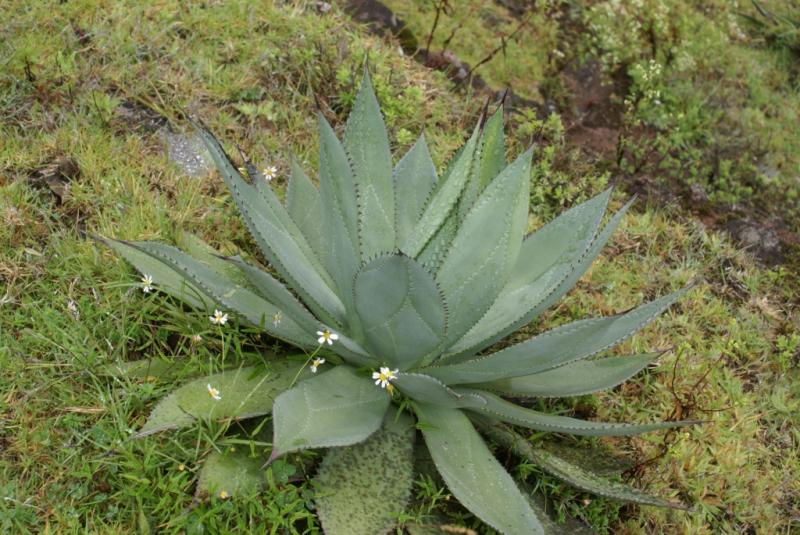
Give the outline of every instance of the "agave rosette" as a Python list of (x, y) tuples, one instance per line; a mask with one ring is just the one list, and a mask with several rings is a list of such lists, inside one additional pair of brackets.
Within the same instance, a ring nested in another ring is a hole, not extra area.
[[(220, 307), (277, 338), (326, 359), (313, 370), (291, 359), (230, 371), (186, 384), (157, 405), (139, 435), (193, 424), (200, 417), (247, 419), (272, 413), (273, 430), (271, 459), (308, 448), (328, 448), (317, 475), (317, 508), (326, 534), (372, 534), (388, 531), (409, 500), (413, 478), (412, 446), (419, 429), (439, 473), (454, 496), (479, 518), (504, 534), (544, 533), (543, 516), (489, 450), (481, 435), (487, 435), (567, 482), (596, 494), (643, 504), (673, 507), (680, 506), (602, 478), (556, 453), (533, 446), (504, 423), (540, 431), (590, 436), (621, 436), (685, 425), (693, 422), (606, 423), (544, 413), (502, 399), (576, 396), (613, 387), (637, 373), (659, 356), (654, 353), (593, 358), (645, 326), (679, 298), (685, 288), (622, 314), (572, 322), (495, 352), (486, 349), (528, 323), (563, 296), (584, 273), (622, 219), (628, 204), (603, 223), (610, 190), (574, 208), (527, 236), (531, 150), (506, 164), (502, 108), (480, 124), (439, 177), (422, 136), (394, 167), (385, 125), (367, 72), (340, 141), (324, 117), (319, 114), (319, 189), (294, 162), (284, 205), (250, 162), (244, 178), (209, 131), (198, 130), (263, 256), (280, 278), (237, 257), (221, 258), (196, 238), (183, 235), (185, 251), (160, 243), (105, 240), (161, 289), (199, 308)], [(206, 462), (201, 480), (221, 481), (229, 494), (258, 483), (262, 460), (223, 458), (216, 454)], [(318, 332), (338, 334), (336, 343), (319, 345)], [(213, 384), (223, 395), (210, 398), (204, 391)], [(248, 474), (245, 478), (225, 480), (230, 470)], [(385, 380), (378, 385), (372, 376), (383, 369)]]

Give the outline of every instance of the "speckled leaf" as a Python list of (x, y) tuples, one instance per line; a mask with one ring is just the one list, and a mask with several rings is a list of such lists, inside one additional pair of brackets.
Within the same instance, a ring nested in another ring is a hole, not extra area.
[(475, 391), (464, 388), (457, 388), (456, 391), (463, 394), (477, 393), (487, 400), (487, 405), (467, 408), (480, 414), (516, 425), (546, 432), (557, 432), (583, 436), (629, 436), (657, 430), (698, 424), (697, 420), (687, 420), (646, 424), (616, 423), (587, 421), (568, 417), (553, 415), (525, 408), (504, 400), (499, 397), (484, 391)]
[(624, 314), (607, 317), (582, 320), (563, 325), (501, 351), (461, 363), (426, 368), (425, 372), (448, 384), (483, 383), (496, 380), (533, 374), (583, 359), (607, 350), (637, 332), (653, 320), (687, 292), (686, 288), (645, 304)]
[(360, 88), (349, 116), (345, 130), (343, 143), (350, 160), (358, 195), (358, 228), (361, 256), (362, 260), (367, 260), (382, 252), (391, 251), (396, 248), (395, 225), (395, 211), (394, 189), (392, 175), (392, 159), (385, 124), (372, 85), (369, 71), (365, 68)]
[(389, 532), (405, 509), (411, 494), (414, 473), (413, 454), (415, 431), (413, 418), (391, 409), (386, 415), (383, 426), (364, 442), (350, 446), (330, 449), (326, 454), (315, 479), (317, 511), (326, 535), (378, 535)]
[(227, 448), (222, 452), (214, 451), (207, 457), (202, 466), (199, 475), (196, 493), (199, 497), (211, 495), (231, 497), (252, 495), (259, 491), (266, 481), (263, 465), (265, 460), (264, 456), (259, 454), (261, 448), (257, 448), (254, 454), (248, 446), (238, 446), (232, 452), (232, 448)]
[[(475, 326), (471, 328), (463, 338), (455, 343), (443, 360), (457, 360), (461, 356), (469, 356), (501, 339), (529, 322), (543, 309), (540, 305), (546, 301), (550, 302), (553, 296), (561, 296), (557, 291), (577, 268), (584, 265), (588, 267), (590, 262), (580, 263), (591, 246), (607, 205), (611, 189), (569, 210), (537, 231), (527, 236), (523, 242), (517, 259), (506, 284), (501, 291), (497, 299)], [(615, 226), (609, 225), (605, 234), (609, 237)], [(615, 223), (621, 220), (622, 212), (615, 217)], [(603, 246), (605, 240), (596, 245)], [(601, 247), (595, 247), (598, 253)]]
[(514, 397), (558, 397), (579, 396), (608, 389), (620, 384), (636, 374), (661, 355), (663, 353), (649, 353), (637, 355), (609, 357), (590, 361), (580, 361), (536, 374), (509, 378), (476, 386)]
[(460, 503), (489, 525), (502, 533), (514, 535), (521, 534), (531, 535), (543, 533), (542, 527), (527, 500), (521, 493), (512, 478), (494, 457), (467, 417), (458, 409), (440, 408), (423, 404), (415, 404), (415, 410), (427, 445), (436, 466), (450, 490)]
[(447, 315), (442, 296), (431, 274), (411, 258), (399, 254), (381, 256), (364, 265), (359, 271), (354, 281), (355, 309), (360, 319), (367, 346), (373, 355), (378, 355), (392, 366), (407, 369), (411, 368), (423, 357), (438, 347), (445, 335)]
[(395, 192), (395, 210), (397, 242), (404, 243), (419, 220), (427, 200), (437, 183), (437, 176), (435, 167), (430, 155), (424, 136), (420, 136), (418, 140), (396, 165), (393, 176)]
[(296, 161), (292, 158), (291, 169), (291, 174), (286, 196), (287, 209), (291, 217), (305, 237), (309, 245), (322, 261), (326, 251), (323, 246), (322, 212), (320, 194), (316, 187)]
[(505, 426), (496, 425), (482, 427), (483, 431), (494, 441), (508, 448), (517, 455), (532, 462), (554, 476), (579, 489), (608, 498), (640, 504), (679, 509), (687, 509), (681, 504), (667, 501), (647, 494), (630, 486), (607, 479), (568, 461), (559, 456), (544, 449), (535, 447), (522, 436)]
[[(283, 360), (270, 363), (268, 366), (255, 366), (229, 370), (221, 373), (193, 380), (182, 386), (159, 402), (151, 413), (143, 427), (135, 436), (139, 438), (159, 431), (187, 426), (201, 418), (218, 420), (227, 418), (242, 419), (269, 413), (272, 409), (274, 399), (288, 387), (302, 364)], [(220, 399), (214, 399), (209, 392), (208, 385), (218, 390)], [(304, 380), (311, 373), (303, 369), (299, 378)]]
[(437, 275), (449, 309), (447, 340), (454, 341), (462, 337), (484, 314), (503, 287), (516, 260), (527, 223), (531, 150), (510, 165), (485, 189), (470, 210), (459, 229)]
[(304, 449), (350, 445), (364, 441), (379, 428), (390, 402), (388, 393), (375, 385), (369, 378), (360, 376), (351, 367), (340, 365), (327, 372), (318, 375), (281, 394), (275, 401), (273, 418), (274, 434), (272, 459), (290, 452)]

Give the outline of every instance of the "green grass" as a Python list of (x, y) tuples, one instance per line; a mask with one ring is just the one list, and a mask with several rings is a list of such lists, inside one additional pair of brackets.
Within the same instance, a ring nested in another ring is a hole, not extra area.
[[(311, 2), (253, 8), (246, 2), (187, 6), (176, 1), (133, 7), (86, 1), (54, 5), (32, 4), (18, 0), (5, 7), (7, 24), (0, 28), (0, 114), (7, 119), (0, 128), (0, 393), (0, 530), (9, 533), (129, 533), (135, 530), (180, 533), (255, 531), (314, 533), (319, 529), (313, 510), (313, 488), (299, 476), (314, 474), (315, 454), (290, 458), (288, 466), (270, 468), (269, 485), (260, 495), (226, 500), (193, 498), (197, 471), (210, 450), (229, 447), (216, 423), (136, 441), (129, 440), (154, 404), (186, 376), (216, 371), (221, 364), (252, 360), (276, 347), (273, 341), (234, 326), (213, 330), (203, 313), (184, 310), (159, 294), (142, 294), (134, 271), (117, 256), (83, 236), (78, 230), (117, 237), (171, 241), (177, 228), (193, 231), (227, 252), (253, 249), (220, 180), (213, 174), (197, 179), (184, 176), (163, 157), (162, 141), (146, 122), (153, 109), (180, 123), (184, 111), (200, 116), (228, 143), (239, 143), (256, 161), (277, 165), (283, 177), (294, 153), (309, 171), (315, 169), (314, 94), (332, 123), (342, 127), (365, 51), (369, 50), (377, 87), (397, 148), (406, 147), (423, 128), (439, 163), (459, 145), (483, 103), (456, 95), (444, 78), (397, 54), (395, 46), (368, 36), (337, 11), (320, 16)], [(638, 204), (594, 268), (565, 300), (528, 329), (529, 334), (572, 319), (617, 312), (698, 279), (698, 287), (661, 320), (624, 344), (620, 352), (673, 347), (654, 368), (612, 392), (550, 405), (582, 416), (641, 421), (668, 417), (682, 405), (683, 415), (709, 421), (685, 432), (591, 442), (612, 454), (651, 460), (631, 480), (650, 492), (696, 505), (691, 514), (620, 505), (571, 490), (522, 464), (517, 470), (551, 497), (557, 511), (587, 520), (599, 530), (616, 533), (792, 532), (800, 503), (798, 352), (800, 324), (789, 271), (762, 268), (724, 239), (674, 209)], [(545, 153), (538, 162), (531, 226), (538, 226), (577, 198), (602, 188), (607, 178), (596, 165), (575, 160), (569, 168), (582, 170), (578, 189)], [(440, 514), (447, 523), (483, 529), (434, 481), (419, 479), (411, 520)], [(179, 376), (153, 380), (108, 377), (102, 372), (111, 363), (162, 356), (179, 362)], [(63, 156), (74, 160), (80, 170), (59, 205), (47, 189), (31, 185), (38, 172)], [(516, 119), (512, 144), (525, 144), (533, 127)], [(562, 135), (553, 123), (546, 128), (554, 142)]]

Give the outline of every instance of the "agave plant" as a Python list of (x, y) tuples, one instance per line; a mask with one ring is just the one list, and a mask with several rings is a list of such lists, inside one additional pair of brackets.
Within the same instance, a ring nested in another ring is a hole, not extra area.
[[(613, 387), (639, 372), (659, 355), (653, 353), (592, 359), (646, 325), (685, 293), (681, 290), (619, 315), (572, 322), (493, 352), (487, 349), (530, 322), (565, 294), (585, 272), (623, 217), (628, 204), (602, 225), (610, 190), (569, 210), (536, 232), (527, 235), (531, 150), (506, 164), (502, 109), (482, 120), (439, 178), (423, 137), (393, 166), (386, 128), (367, 72), (340, 141), (324, 117), (319, 114), (319, 188), (293, 163), (285, 205), (281, 203), (262, 174), (246, 161), (247, 177), (242, 176), (215, 138), (206, 129), (197, 128), (259, 249), (278, 277), (237, 257), (222, 257), (193, 237), (182, 236), (187, 252), (159, 243), (104, 240), (143, 273), (146, 282), (197, 307), (228, 313), (305, 352), (302, 359), (271, 359), (268, 364), (232, 370), (190, 382), (157, 404), (138, 436), (191, 424), (201, 418), (242, 420), (272, 414), (271, 461), (294, 451), (326, 448), (317, 476), (317, 511), (326, 534), (373, 534), (388, 531), (409, 501), (413, 476), (413, 445), (418, 431), (448, 490), (472, 513), (500, 532), (511, 534), (544, 533), (544, 518), (483, 441), (486, 435), (566, 482), (599, 495), (644, 504), (681, 507), (606, 479), (549, 450), (536, 447), (506, 424), (547, 432), (591, 436), (624, 436), (693, 423), (688, 421), (651, 423), (605, 423), (545, 413), (503, 399), (575, 396)], [(199, 485), (228, 495), (257, 484), (262, 479), (264, 458), (215, 454), (205, 462)]]

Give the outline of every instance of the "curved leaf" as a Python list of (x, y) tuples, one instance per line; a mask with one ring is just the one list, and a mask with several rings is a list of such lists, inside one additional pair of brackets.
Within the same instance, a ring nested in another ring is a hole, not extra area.
[(325, 455), (315, 479), (316, 487), (315, 500), (318, 514), (326, 535), (378, 535), (388, 532), (405, 509), (411, 494), (414, 473), (413, 458), (415, 431), (413, 418), (391, 409), (386, 415), (383, 426), (365, 441), (351, 446), (330, 449)]
[(573, 418), (548, 414), (518, 406), (488, 392), (460, 388), (455, 390), (461, 394), (475, 393), (487, 400), (487, 405), (467, 408), (488, 417), (540, 431), (565, 433), (583, 436), (629, 436), (657, 430), (694, 425), (700, 422), (695, 420), (687, 420), (646, 424), (616, 423), (586, 421)]
[(284, 340), (299, 347), (310, 348), (316, 347), (316, 341), (310, 333), (288, 317), (276, 325), (268, 319), (281, 310), (252, 291), (239, 285), (174, 247), (152, 242), (136, 242), (127, 244), (145, 252), (169, 265), (221, 305), (237, 312), (252, 325), (259, 326), (271, 335)]
[(403, 255), (386, 255), (377, 258), (363, 266), (356, 276), (354, 284), (354, 303), (367, 344), (373, 355), (378, 355), (392, 366), (407, 369), (413, 366), (423, 357), (438, 347), (444, 337), (447, 319), (444, 301), (433, 277), (415, 261)]
[(460, 503), (489, 525), (504, 534), (543, 534), (543, 529), (527, 500), (520, 492), (512, 478), (494, 457), (467, 417), (458, 409), (440, 408), (423, 404), (415, 404), (415, 410), (427, 445), (436, 466), (450, 490)]
[(344, 314), (344, 307), (332, 289), (334, 282), (306, 241), (301, 232), (269, 187), (262, 183), (255, 187), (245, 182), (232, 164), (219, 143), (209, 131), (198, 127), (198, 132), (209, 151), (238, 208), (242, 218), (265, 257), (281, 276), (326, 323), (341, 324)]
[(361, 256), (362, 260), (367, 260), (380, 253), (396, 249), (395, 224), (395, 209), (394, 188), (392, 176), (392, 160), (386, 128), (372, 85), (368, 69), (365, 69), (360, 88), (346, 124), (343, 143), (347, 154), (349, 155), (358, 196), (358, 233)]
[(440, 407), (453, 408), (483, 405), (487, 403), (478, 395), (462, 395), (449, 388), (439, 381), (427, 375), (414, 373), (400, 373), (393, 384), (403, 393), (415, 401)]
[(439, 270), (437, 277), (450, 311), (447, 339), (451, 341), (458, 340), (483, 316), (503, 287), (516, 260), (527, 223), (529, 180), (531, 151), (529, 150), (501, 173), (483, 192), (465, 217)]
[(272, 459), (292, 451), (321, 447), (344, 446), (359, 443), (366, 439), (379, 428), (390, 402), (388, 393), (374, 384), (368, 377), (359, 377), (351, 367), (341, 365), (303, 382), (279, 395), (275, 401), (273, 413), (274, 434)]
[(663, 353), (649, 353), (637, 355), (610, 357), (596, 360), (575, 362), (553, 369), (535, 374), (504, 379), (478, 385), (477, 387), (494, 391), (513, 396), (556, 397), (578, 396), (608, 389), (620, 384), (636, 374), (661, 355)]
[[(226, 262), (236, 266), (255, 290), (279, 309), (280, 314), (278, 323), (282, 322), (282, 316), (285, 314), (308, 332), (315, 332), (321, 324), (295, 297), (283, 284), (267, 272), (244, 262), (240, 257), (227, 257)], [(267, 318), (268, 321), (275, 322), (272, 318)]]
[(196, 286), (192, 284), (179, 272), (164, 262), (135, 247), (128, 242), (95, 236), (94, 238), (114, 250), (137, 269), (140, 273), (151, 277), (157, 289), (182, 301), (193, 308), (207, 309), (214, 304), (214, 299), (207, 295)]
[(576, 321), (553, 329), (528, 340), (492, 354), (457, 364), (426, 367), (425, 372), (448, 384), (483, 383), (496, 380), (533, 374), (586, 358), (606, 350), (632, 335), (654, 319), (688, 291), (688, 287), (645, 304), (627, 313), (614, 316)]
[[(241, 419), (267, 414), (272, 410), (274, 399), (287, 388), (298, 373), (303, 363), (282, 361), (271, 362), (268, 366), (254, 366), (225, 371), (220, 373), (190, 381), (173, 392), (159, 402), (151, 413), (143, 427), (134, 437), (139, 438), (164, 430), (189, 426), (197, 420), (204, 418), (218, 420), (230, 418)], [(212, 398), (207, 385), (219, 391), (219, 400)], [(311, 373), (303, 369), (299, 377), (301, 379), (307, 378)]]
[(630, 486), (607, 479), (568, 461), (544, 449), (535, 447), (522, 436), (507, 427), (498, 425), (488, 425), (480, 427), (491, 439), (508, 448), (517, 455), (530, 461), (549, 473), (567, 483), (579, 489), (604, 497), (633, 503), (678, 509), (688, 509), (681, 504), (667, 501), (647, 494)]

